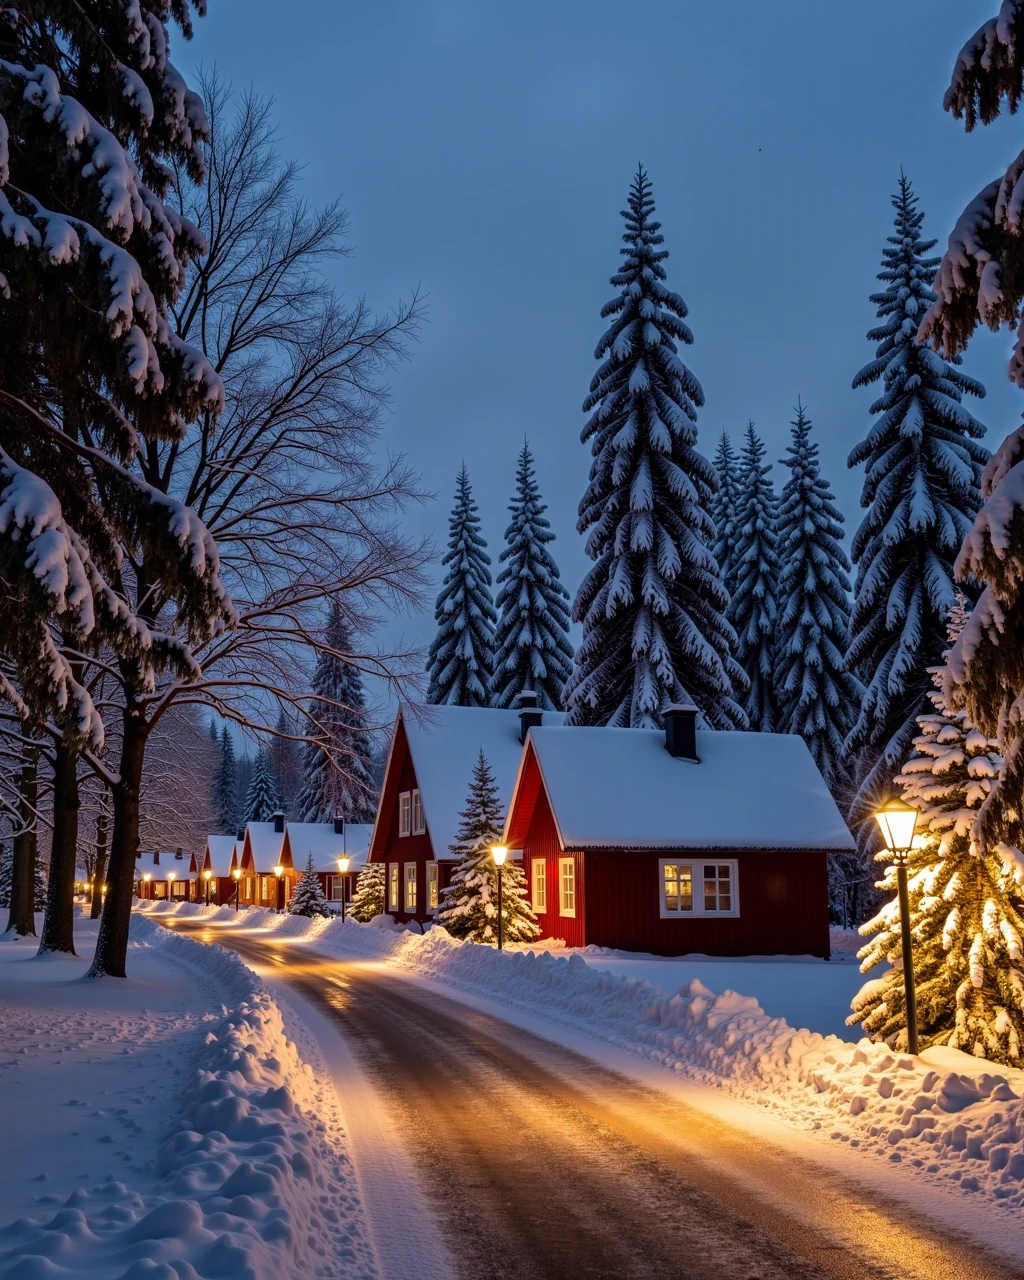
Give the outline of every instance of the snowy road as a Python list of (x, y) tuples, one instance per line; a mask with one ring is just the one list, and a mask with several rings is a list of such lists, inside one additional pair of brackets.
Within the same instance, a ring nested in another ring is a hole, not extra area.
[[(470, 1280), (497, 1278), (637, 1277), (706, 1280), (803, 1280), (814, 1276), (845, 1280), (1002, 1280), (1024, 1274), (857, 1184), (755, 1139), (742, 1131), (566, 1049), (369, 965), (301, 956), (286, 945), (188, 921), (167, 919), (167, 925), (236, 949), (245, 959), (271, 969), (339, 1028), (367, 1076), (395, 1117), (460, 1275)], [(391, 1205), (389, 1230), (415, 1236), (417, 1224)]]

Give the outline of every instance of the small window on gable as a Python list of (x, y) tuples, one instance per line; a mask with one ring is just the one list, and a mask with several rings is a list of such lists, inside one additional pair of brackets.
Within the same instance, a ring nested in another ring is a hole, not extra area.
[(411, 833), (411, 792), (406, 791), (399, 794), (399, 831), (398, 833), (400, 837), (408, 837)]
[(414, 789), (411, 794), (412, 798), (412, 834), (419, 835), (425, 834), (426, 829), (423, 812), (420, 789)]
[(713, 862), (702, 860), (683, 862), (672, 859), (661, 859), (659, 865), (661, 903), (660, 910), (661, 918), (739, 917), (738, 884), (738, 864), (735, 859), (717, 860)]
[(575, 871), (575, 859), (570, 858), (559, 858), (559, 914), (563, 917), (576, 917)]
[(399, 863), (390, 863), (388, 866), (388, 906), (389, 910), (397, 910), (399, 907)]
[(545, 858), (533, 858), (531, 862), (531, 904), (535, 912), (546, 913), (547, 864)]

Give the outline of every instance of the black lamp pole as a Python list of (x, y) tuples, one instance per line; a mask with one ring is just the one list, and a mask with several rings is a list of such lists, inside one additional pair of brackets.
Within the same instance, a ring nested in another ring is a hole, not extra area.
[(237, 914), (239, 908), (239, 891), (240, 877), (235, 877), (235, 909)]
[(502, 882), (503, 866), (497, 865), (497, 887), (498, 909), (498, 947), (499, 951), (503, 949), (503, 921), (502, 898)]
[(908, 1046), (909, 1052), (915, 1056), (919, 1053), (918, 1040), (918, 1024), (916, 998), (916, 985), (913, 960), (908, 881), (908, 851), (895, 851), (901, 930), (901, 951), (905, 994)]

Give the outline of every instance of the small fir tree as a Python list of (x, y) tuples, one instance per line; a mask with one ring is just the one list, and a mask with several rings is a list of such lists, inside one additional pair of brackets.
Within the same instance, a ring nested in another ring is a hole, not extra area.
[(908, 179), (903, 175), (893, 198), (895, 229), (883, 254), (882, 292), (872, 295), (880, 322), (867, 336), (877, 347), (875, 358), (854, 378), (855, 388), (882, 382), (882, 393), (869, 409), (877, 417), (863, 441), (849, 453), (849, 467), (866, 466), (860, 505), (868, 511), (852, 542), (852, 559), (857, 568), (847, 663), (866, 688), (845, 748), (854, 761), (856, 789), (848, 818), (864, 853), (876, 847), (872, 811), (892, 790), (892, 781), (910, 752), (919, 716), (929, 710), (929, 669), (939, 663), (946, 645), (945, 626), (955, 595), (953, 562), (980, 506), (980, 477), (989, 452), (978, 442), (986, 430), (961, 404), (964, 394), (984, 396), (984, 387), (952, 364), (917, 343), (918, 326), (935, 297), (930, 285), (938, 259), (927, 256), (936, 242), (922, 238), (923, 217)]
[[(973, 822), (999, 776), (1001, 763), (996, 741), (972, 726), (965, 712), (952, 709), (941, 689), (943, 668), (934, 668), (933, 713), (920, 716), (912, 754), (897, 780), (907, 801), (919, 810), (919, 828), (928, 843), (912, 852), (908, 873), (921, 1046), (940, 1044), (1013, 1066), (1024, 1065), (1024, 923), (1016, 902), (1010, 862), (972, 837)], [(899, 908), (894, 867), (889, 866), (880, 887), (894, 897), (860, 931), (876, 935), (860, 952), (863, 972), (886, 960), (891, 966), (881, 979), (867, 983), (854, 1001), (849, 1025), (859, 1022), (869, 1035), (902, 1050), (907, 1048)], [(962, 599), (951, 622), (951, 631), (958, 631), (967, 608)]]
[(295, 729), (292, 720), (282, 707), (276, 725), (276, 735), (272, 741), (269, 750), (270, 762), (277, 785), (282, 809), (287, 814), (296, 814), (296, 800), (301, 784), (302, 764), (298, 745), (294, 739)]
[(249, 786), (245, 802), (246, 822), (269, 822), (279, 807), (279, 798), (275, 781), (266, 751), (261, 745), (258, 750), (253, 768), (252, 779)]
[(844, 781), (843, 744), (855, 718), (861, 689), (855, 677), (844, 669), (849, 625), (849, 563), (841, 545), (843, 520), (827, 481), (819, 475), (818, 446), (811, 438), (811, 422), (799, 403), (784, 464), (791, 472), (782, 492), (778, 520), (778, 536), (781, 571), (777, 593), (778, 605), (775, 684), (779, 732), (798, 734), (805, 739), (818, 767), (834, 795)]
[(737, 530), (737, 513), (740, 501), (739, 484), (739, 461), (727, 433), (723, 430), (720, 436), (714, 462), (718, 485), (717, 491), (712, 502), (711, 513), (716, 532), (714, 554), (719, 566), (723, 583), (731, 601), (735, 588), (735, 550)]
[(496, 615), (491, 595), (490, 559), (481, 533), (477, 504), (473, 501), (467, 469), (463, 464), (457, 479), (455, 505), (450, 517), (448, 550), (441, 564), (448, 571), (434, 607), (437, 633), (429, 651), (427, 703), (487, 707), (492, 678), (494, 631)]
[(573, 619), (582, 624), (583, 636), (564, 696), (572, 724), (660, 727), (664, 707), (690, 698), (713, 728), (746, 727), (746, 718), (733, 693), (747, 689), (743, 669), (734, 661), (735, 635), (725, 616), (729, 601), (712, 548), (716, 534), (710, 511), (717, 482), (713, 466), (697, 450), (696, 415), (704, 400), (700, 384), (678, 355), (678, 344), (693, 342), (683, 298), (666, 288), (665, 251), (648, 175), (640, 167), (631, 187), (625, 218), (623, 264), (610, 282), (619, 291), (601, 312), (612, 320), (594, 352), (600, 364), (583, 407), (590, 416), (580, 436), (592, 451), (589, 485), (579, 507), (578, 531), (587, 534), (586, 552), (594, 562), (574, 601)]
[(238, 768), (232, 740), (227, 727), (223, 726), (219, 741), (219, 760), (212, 782), (212, 799), (213, 807), (221, 833), (234, 834), (239, 824), (238, 801)]
[(765, 448), (750, 422), (747, 427), (738, 483), (738, 507), (736, 518), (734, 573), (735, 583), (730, 616), (738, 638), (736, 657), (750, 681), (744, 705), (751, 729), (766, 732), (775, 731), (777, 716), (775, 689), (776, 599), (780, 574), (777, 525), (777, 501), (769, 475), (770, 465), (763, 464)]
[(385, 912), (386, 872), (385, 864), (368, 862), (357, 877), (355, 891), (347, 914), (358, 922), (366, 923)]
[(533, 457), (525, 442), (518, 461), (515, 497), (509, 508), (513, 518), (505, 533), (506, 548), (501, 552), (496, 605), (500, 617), (495, 634), (491, 705), (500, 708), (513, 707), (522, 691), (535, 691), (541, 708), (557, 710), (562, 704), (562, 689), (572, 670), (573, 649), (569, 639), (569, 593), (560, 581), (559, 570), (546, 545), (554, 540), (535, 479)]
[[(497, 871), (490, 848), (501, 840), (503, 820), (495, 779), (482, 748), (473, 771), (466, 807), (461, 811), (457, 840), (450, 848), (458, 863), (450, 884), (442, 895), (437, 920), (453, 937), (489, 944), (497, 944)], [(509, 942), (530, 941), (538, 936), (539, 928), (527, 897), (525, 879), (519, 864), (505, 863), (502, 882), (502, 922), (503, 940)]]
[(33, 875), (33, 907), (36, 912), (45, 911), (47, 904), (47, 872), (38, 856), (34, 860)]
[(310, 706), (306, 730), (309, 740), (302, 749), (302, 781), (295, 804), (302, 822), (327, 822), (339, 818), (349, 822), (370, 823), (375, 819), (377, 792), (372, 776), (373, 743), (368, 726), (362, 674), (349, 657), (353, 649), (351, 629), (338, 600), (331, 603), (324, 639), (324, 647), (319, 653), (312, 683), (314, 697)]
[(307, 917), (332, 915), (315, 870), (311, 851), (307, 859), (306, 867), (294, 890), (289, 908), (289, 914)]

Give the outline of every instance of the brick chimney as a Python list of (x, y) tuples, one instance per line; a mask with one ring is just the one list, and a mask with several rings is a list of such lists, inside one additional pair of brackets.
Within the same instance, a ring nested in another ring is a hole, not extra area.
[(665, 746), (670, 755), (675, 758), (699, 762), (696, 744), (696, 726), (697, 708), (690, 702), (672, 705), (664, 709), (663, 714), (665, 729)]
[(236, 839), (239, 842), (244, 842), (245, 836), (245, 828), (238, 828)]
[(334, 822), (334, 833), (337, 835), (344, 835), (345, 831), (345, 819), (335, 817)]
[(525, 743), (527, 734), (531, 728), (540, 727), (543, 721), (543, 713), (538, 707), (538, 695), (533, 691), (523, 689), (518, 698), (520, 729), (519, 739), (521, 743)]
[(283, 834), (285, 825), (285, 816), (283, 811), (277, 810), (273, 815), (274, 830), (276, 834)]

